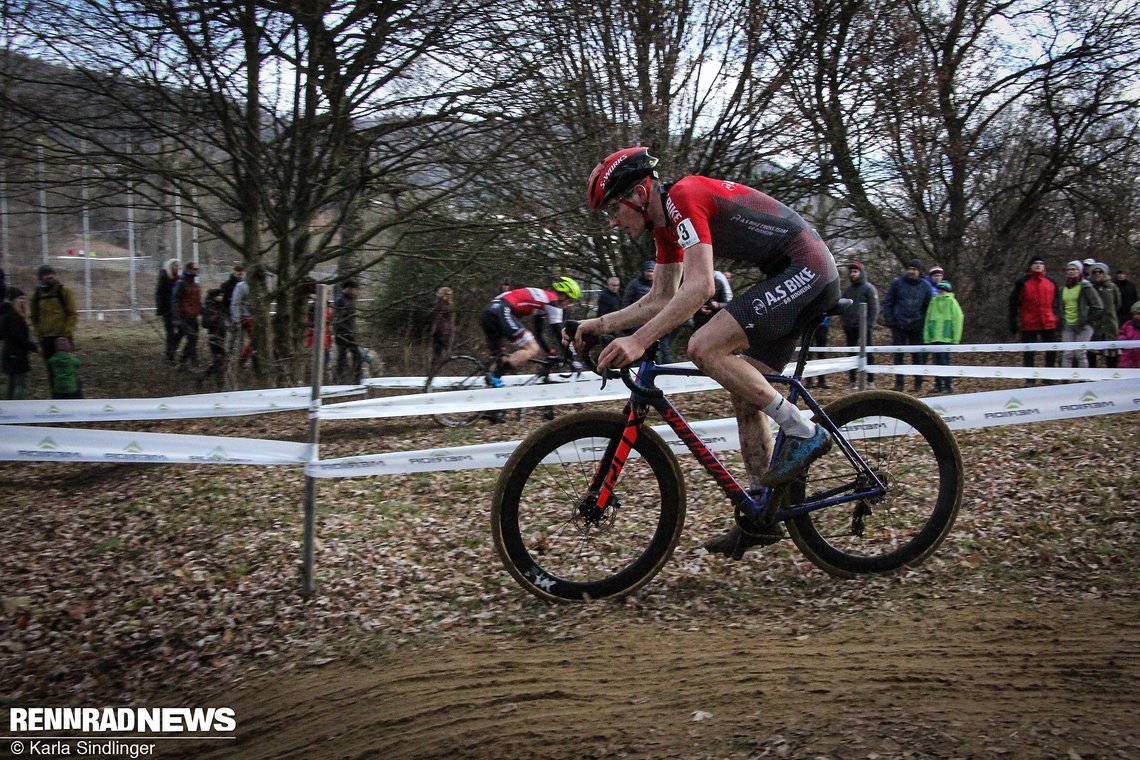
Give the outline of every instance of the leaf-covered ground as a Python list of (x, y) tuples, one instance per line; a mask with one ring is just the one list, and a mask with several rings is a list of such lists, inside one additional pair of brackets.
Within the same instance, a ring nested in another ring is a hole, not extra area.
[[(303, 475), (293, 468), (0, 463), (7, 529), (0, 538), (0, 700), (9, 705), (237, 704), (240, 742), (221, 751), (236, 756), (709, 757), (1136, 756), (1140, 748), (1134, 717), (1140, 704), (1140, 637), (1136, 625), (1140, 555), (1138, 414), (959, 432), (969, 478), (960, 517), (948, 541), (925, 565), (904, 575), (853, 581), (833, 580), (802, 559), (788, 541), (737, 562), (707, 556), (699, 544), (728, 525), (728, 505), (692, 460), (683, 462), (689, 489), (688, 525), (674, 558), (648, 587), (623, 602), (551, 607), (525, 594), (502, 569), (491, 545), (487, 508), (497, 472), (484, 470), (320, 482), (315, 598), (299, 597)], [(422, 418), (332, 423), (322, 428), (323, 457), (518, 438), (542, 421), (532, 414), (524, 424), (445, 430)], [(305, 440), (308, 424), (301, 413), (241, 419), (117, 424), (122, 428)], [(723, 417), (729, 408), (722, 392), (678, 399), (690, 419)], [(90, 376), (89, 389), (131, 388), (131, 380)], [(959, 384), (964, 392), (1002, 387), (979, 379)], [(115, 343), (100, 358), (114, 368), (118, 349)]]

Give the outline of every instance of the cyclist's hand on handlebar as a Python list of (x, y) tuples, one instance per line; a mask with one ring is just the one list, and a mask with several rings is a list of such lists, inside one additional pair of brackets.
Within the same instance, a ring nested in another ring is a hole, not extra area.
[(634, 334), (616, 339), (604, 348), (598, 360), (599, 371), (604, 371), (609, 368), (619, 369), (629, 365), (641, 359), (647, 349)]

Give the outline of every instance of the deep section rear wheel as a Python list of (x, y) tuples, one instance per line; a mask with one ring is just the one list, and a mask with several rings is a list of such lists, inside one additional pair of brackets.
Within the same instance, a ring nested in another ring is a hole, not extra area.
[(616, 498), (601, 512), (593, 505), (590, 487), (600, 460), (612, 440), (621, 438), (627, 419), (615, 413), (583, 412), (559, 419), (539, 429), (522, 442), (504, 466), (496, 487), (492, 510), (492, 528), (495, 547), (507, 570), (523, 587), (540, 598), (555, 601), (578, 601), (629, 594), (649, 581), (669, 559), (680, 536), (685, 516), (684, 482), (675, 457), (658, 434), (643, 426), (613, 492)]
[[(487, 387), (485, 365), (474, 356), (464, 355), (452, 355), (442, 361), (428, 378), (423, 391), (429, 393), (479, 389)], [(447, 427), (460, 427), (472, 424), (482, 416), (481, 411), (436, 414), (432, 416), (438, 423)]]
[[(849, 578), (862, 574), (891, 572), (918, 565), (937, 549), (952, 527), (961, 504), (964, 476), (958, 444), (942, 419), (921, 401), (905, 394), (888, 391), (868, 391), (847, 396), (827, 406), (825, 412), (888, 488), (881, 497), (828, 507), (794, 517), (786, 523), (799, 550), (818, 566), (834, 576)], [(806, 481), (797, 481), (791, 486), (790, 502), (795, 505), (857, 482), (860, 488), (867, 486), (838, 444), (810, 467)]]

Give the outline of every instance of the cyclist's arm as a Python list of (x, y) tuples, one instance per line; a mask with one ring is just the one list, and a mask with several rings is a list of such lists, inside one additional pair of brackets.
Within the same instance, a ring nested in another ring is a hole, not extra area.
[[(675, 281), (680, 280), (679, 287), (674, 287), (673, 295), (658, 312), (634, 334), (644, 349), (685, 322), (714, 294), (713, 249), (710, 244), (700, 243), (687, 249), (682, 264), (666, 265), (666, 269), (676, 269), (671, 273)], [(658, 284), (655, 278), (654, 287)]]
[(626, 329), (640, 327), (650, 321), (670, 303), (677, 291), (681, 280), (682, 266), (679, 262), (674, 264), (659, 264), (656, 268), (651, 288), (642, 298), (623, 308), (596, 318), (582, 321), (578, 329), (586, 334), (614, 334)]

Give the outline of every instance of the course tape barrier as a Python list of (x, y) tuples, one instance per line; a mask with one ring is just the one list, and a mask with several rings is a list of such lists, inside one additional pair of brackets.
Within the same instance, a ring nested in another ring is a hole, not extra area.
[[(324, 405), (316, 413), (318, 418), (324, 420), (360, 419), (466, 413), (478, 411), (490, 411), (619, 400), (628, 398), (629, 391), (620, 380), (611, 380), (605, 389), (600, 388), (601, 380), (597, 375), (591, 375), (592, 383), (553, 383), (497, 388), (482, 387), (428, 394), (413, 394)], [(657, 386), (672, 395), (721, 389), (721, 385), (705, 377), (658, 376)], [(858, 359), (849, 358), (815, 360), (808, 363), (804, 376), (814, 376), (855, 368)]]
[(232, 465), (301, 465), (310, 461), (312, 448), (309, 444), (274, 440), (124, 431), (115, 431), (9, 425), (3, 427), (0, 443), (0, 460), (77, 462), (225, 464)]
[[(68, 423), (85, 422), (198, 418), (253, 415), (310, 408), (311, 388), (305, 387), (243, 391), (145, 399), (100, 399), (0, 401), (0, 424)], [(344, 397), (363, 394), (367, 390), (361, 385), (338, 385), (322, 387), (322, 398)]]
[[(928, 353), (982, 353), (1084, 350), (1124, 349), (1140, 347), (1140, 340), (1124, 341), (1093, 341), (1065, 343), (1060, 342), (1046, 343), (974, 344), (942, 344), (867, 346), (866, 353), (914, 353), (924, 351)], [(810, 347), (812, 353), (849, 353), (859, 348), (851, 346), (829, 346), (827, 347)]]
[(1078, 368), (1002, 367), (959, 365), (950, 366), (927, 364), (925, 365), (869, 365), (865, 368), (868, 373), (903, 375), (930, 377), (964, 377), (998, 379), (1024, 379), (1061, 381), (1140, 380), (1140, 369), (1120, 368)]
[[(1140, 411), (1140, 383), (1132, 381), (1102, 381), (955, 395), (922, 399), (952, 428), (957, 430)], [(349, 457), (309, 462), (305, 468), (307, 476), (320, 478), (368, 476), (498, 467), (508, 458), (519, 442), (512, 441), (469, 446)], [(726, 451), (740, 449), (735, 418), (724, 418), (690, 424), (709, 449)], [(852, 422), (845, 434), (855, 438), (869, 436), (875, 427), (874, 420)], [(666, 425), (653, 427), (676, 453), (689, 452)], [(572, 454), (588, 461), (596, 458), (599, 447), (590, 446), (590, 450)]]

